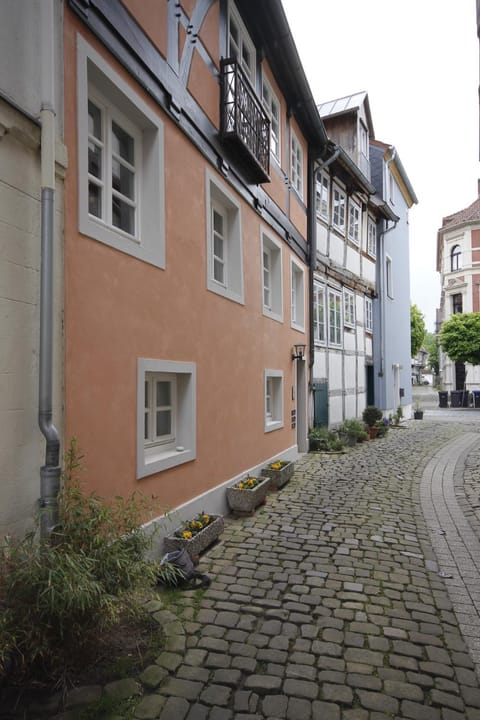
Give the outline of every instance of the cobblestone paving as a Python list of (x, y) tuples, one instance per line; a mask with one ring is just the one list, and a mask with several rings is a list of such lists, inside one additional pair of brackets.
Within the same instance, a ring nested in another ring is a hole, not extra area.
[(284, 718), (288, 720), (382, 720), (390, 717), (432, 720), (480, 719), (480, 688), (475, 666), (462, 635), (445, 580), (440, 574), (431, 543), (438, 526), (424, 519), (421, 508), (420, 490), (436, 453), (448, 464), (442, 449), (449, 443), (449, 454), (462, 441), (462, 460), (466, 466), (467, 499), (479, 491), (474, 461), (480, 451), (480, 425), (472, 419), (454, 423), (427, 420), (407, 423), (407, 427), (390, 431), (386, 438), (358, 445), (343, 455), (308, 454), (298, 461), (294, 478), (283, 490), (269, 496), (267, 505), (251, 518), (227, 521), (223, 541), (202, 558), (201, 569), (213, 578), (212, 587), (203, 593), (185, 593), (176, 609), (181, 623), (168, 616), (180, 629), (154, 667), (143, 673), (149, 691), (137, 706), (136, 717), (166, 720), (235, 720)]

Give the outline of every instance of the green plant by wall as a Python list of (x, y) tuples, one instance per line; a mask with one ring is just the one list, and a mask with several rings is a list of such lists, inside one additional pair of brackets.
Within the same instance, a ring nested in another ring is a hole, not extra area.
[(368, 427), (372, 427), (376, 426), (377, 421), (382, 420), (382, 412), (376, 406), (370, 406), (365, 408), (362, 414), (362, 418), (364, 422)]
[(127, 605), (130, 594), (137, 588), (151, 586), (156, 583), (157, 564), (145, 559), (152, 540), (142, 530), (141, 524), (146, 508), (152, 507), (152, 500), (135, 496), (125, 499), (118, 497), (110, 504), (94, 493), (87, 495), (82, 491), (79, 477), (82, 459), (78, 452), (76, 441), (72, 440), (66, 456), (59, 505), (60, 523), (50, 541), (39, 541), (37, 533), (29, 533), (19, 540), (8, 539), (0, 550), (0, 607), (2, 611), (0, 625), (0, 673), (13, 664), (15, 676), (38, 680), (60, 682), (74, 661), (88, 655), (94, 646), (97, 633), (112, 625)]

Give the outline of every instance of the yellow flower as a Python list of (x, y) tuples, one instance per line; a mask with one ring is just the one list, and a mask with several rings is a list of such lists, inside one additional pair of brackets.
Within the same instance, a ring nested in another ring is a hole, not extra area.
[(209, 515), (204, 515), (203, 518), (204, 521), (207, 525), (210, 521), (210, 519)]
[(276, 470), (277, 470), (281, 469), (282, 465), (280, 462), (276, 462), (270, 465), (271, 469)]
[(192, 537), (192, 532), (188, 531), (184, 531), (182, 534), (182, 537), (185, 539), (191, 539)]

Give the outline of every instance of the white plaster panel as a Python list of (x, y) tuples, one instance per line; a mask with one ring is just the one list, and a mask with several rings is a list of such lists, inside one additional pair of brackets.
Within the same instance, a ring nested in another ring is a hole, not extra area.
[(343, 388), (342, 367), (342, 359), (340, 354), (330, 351), (328, 359), (328, 369), (329, 387), (330, 391), (338, 390)]
[(356, 356), (346, 355), (344, 359), (344, 364), (345, 388), (351, 388), (356, 387), (357, 383), (356, 372)]
[(350, 351), (354, 351), (356, 346), (356, 334), (355, 330), (345, 328), (343, 339), (344, 349)]
[(355, 275), (360, 276), (360, 255), (358, 251), (350, 246), (347, 246), (346, 268)]
[(368, 282), (375, 284), (375, 267), (376, 269), (375, 263), (368, 259), (364, 257), (362, 264), (362, 277)]
[(327, 254), (327, 240), (328, 232), (326, 227), (321, 223), (317, 222), (316, 226), (317, 232), (317, 251), (324, 256), (328, 255)]
[(356, 417), (356, 394), (351, 393), (345, 396), (345, 418), (348, 419)]
[(326, 354), (325, 349), (316, 348), (315, 351), (313, 371), (313, 376), (317, 378), (325, 378), (327, 375), (327, 367)]
[(344, 248), (345, 244), (344, 239), (333, 233), (330, 236), (330, 249), (329, 256), (332, 261), (337, 264), (343, 267), (344, 259)]
[(343, 402), (341, 396), (330, 396), (329, 401), (329, 424), (334, 425), (343, 422)]

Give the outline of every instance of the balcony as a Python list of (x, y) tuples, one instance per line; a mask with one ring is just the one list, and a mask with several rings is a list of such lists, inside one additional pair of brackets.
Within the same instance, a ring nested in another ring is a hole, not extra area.
[(248, 79), (235, 59), (223, 59), (221, 63), (221, 138), (238, 149), (245, 162), (252, 180), (258, 183), (269, 182), (270, 142), (270, 121), (267, 114)]

